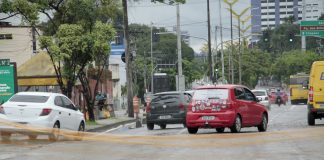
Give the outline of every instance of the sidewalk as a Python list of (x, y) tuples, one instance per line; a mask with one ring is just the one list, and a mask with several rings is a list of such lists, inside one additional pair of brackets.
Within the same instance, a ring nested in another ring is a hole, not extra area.
[(126, 110), (119, 110), (114, 112), (116, 116), (111, 118), (105, 119), (96, 120), (97, 125), (87, 125), (85, 129), (88, 132), (103, 132), (110, 129), (117, 127), (121, 125), (125, 125), (126, 124), (136, 122), (136, 119), (134, 118), (130, 118), (126, 112)]

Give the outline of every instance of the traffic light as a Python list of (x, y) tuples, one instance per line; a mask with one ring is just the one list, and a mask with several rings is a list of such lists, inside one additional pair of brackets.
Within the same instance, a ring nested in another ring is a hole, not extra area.
[(159, 42), (160, 38), (158, 32), (160, 31), (157, 29), (153, 29), (152, 35), (153, 33), (152, 37), (152, 41), (155, 42)]
[(263, 41), (265, 42), (269, 42), (270, 38), (270, 36), (268, 31), (264, 31), (263, 34)]
[(293, 33), (289, 33), (288, 36), (288, 40), (289, 42), (293, 42), (294, 40), (295, 34)]

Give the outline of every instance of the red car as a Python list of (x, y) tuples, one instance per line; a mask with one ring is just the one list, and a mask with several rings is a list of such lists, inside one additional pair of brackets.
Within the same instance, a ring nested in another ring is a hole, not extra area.
[[(288, 96), (286, 92), (282, 91), (280, 91), (280, 95), (284, 105), (286, 105), (286, 104), (288, 101)], [(272, 91), (269, 95), (270, 101), (271, 104), (275, 104), (276, 100), (277, 97), (276, 92)]]
[(216, 128), (216, 131), (222, 133), (226, 127), (230, 128), (231, 132), (235, 133), (240, 132), (242, 127), (257, 127), (260, 132), (266, 131), (268, 122), (268, 114), (267, 110), (263, 105), (259, 104), (257, 99), (251, 91), (247, 87), (239, 85), (217, 85), (213, 86), (205, 86), (197, 88), (195, 91), (190, 104), (189, 104), (186, 117), (186, 123), (189, 134), (196, 134), (199, 128)]

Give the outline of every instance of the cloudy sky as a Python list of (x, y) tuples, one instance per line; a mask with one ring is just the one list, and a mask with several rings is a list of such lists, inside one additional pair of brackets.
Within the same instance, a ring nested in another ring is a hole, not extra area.
[[(171, 31), (176, 24), (176, 8), (177, 7), (159, 3), (151, 3), (151, 0), (142, 0), (139, 2), (129, 2), (129, 19), (130, 23), (137, 23), (150, 25), (151, 22), (154, 22), (154, 26), (161, 27), (165, 27)], [(208, 35), (207, 28), (207, 0), (187, 0), (186, 4), (180, 5), (180, 11), (181, 31), (188, 31), (191, 36), (199, 37), (207, 39)], [(219, 24), (219, 0), (210, 0), (210, 5), (212, 33), (212, 42), (214, 46), (215, 34), (215, 26)], [(222, 16), (223, 28), (225, 28), (223, 31), (223, 40), (230, 40), (230, 12), (225, 8), (228, 8), (228, 4), (222, 3)], [(234, 5), (234, 9), (238, 14), (244, 9), (250, 6), (250, 0), (240, 0)], [(205, 42), (206, 41), (194, 38), (190, 38), (190, 45), (196, 52), (200, 52), (200, 49)], [(236, 29), (234, 26), (234, 38), (239, 36)], [(243, 17), (247, 17), (251, 14), (249, 10)], [(233, 24), (237, 24), (237, 20), (233, 18)], [(220, 42), (219, 32), (218, 34), (218, 42)]]

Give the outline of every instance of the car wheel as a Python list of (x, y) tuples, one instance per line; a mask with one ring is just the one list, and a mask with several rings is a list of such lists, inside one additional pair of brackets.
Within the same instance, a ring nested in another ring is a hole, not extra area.
[(232, 133), (239, 133), (241, 129), (242, 125), (240, 116), (237, 115), (235, 119), (235, 121), (233, 125), (230, 129)]
[(261, 123), (256, 127), (258, 127), (258, 131), (261, 132), (265, 132), (267, 130), (267, 126), (268, 122), (267, 118), (265, 114), (263, 114)]
[(28, 135), (29, 139), (32, 140), (36, 140), (37, 139), (37, 135)]
[(315, 125), (315, 117), (313, 113), (309, 111), (308, 114), (308, 125), (313, 126)]
[(49, 140), (52, 141), (57, 141), (59, 139), (60, 133), (60, 126), (59, 122), (56, 122), (54, 125), (50, 135), (49, 136)]
[(216, 131), (219, 133), (223, 133), (225, 129), (224, 127), (219, 127), (221, 128), (216, 128)]
[(83, 139), (85, 128), (84, 122), (82, 121), (79, 126), (78, 131), (74, 139), (77, 141), (81, 141)]
[(166, 129), (166, 124), (161, 124), (159, 125), (161, 129)]
[(188, 132), (191, 134), (196, 134), (198, 132), (198, 128), (195, 128), (187, 127)]
[(149, 130), (153, 130), (154, 128), (154, 123), (147, 123), (147, 129)]
[(2, 140), (2, 141), (6, 142), (10, 141), (10, 138), (12, 133), (8, 132), (3, 132), (5, 131), (1, 132), (0, 132)]

